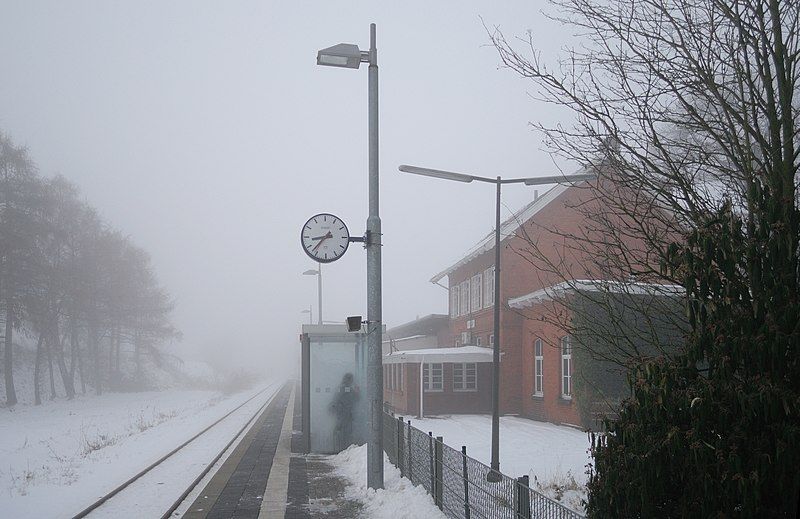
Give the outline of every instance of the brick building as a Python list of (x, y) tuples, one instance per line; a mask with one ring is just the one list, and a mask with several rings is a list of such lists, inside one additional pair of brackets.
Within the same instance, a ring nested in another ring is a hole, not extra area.
[[(584, 296), (598, 287), (631, 301), (630, 297), (662, 297), (657, 285), (634, 282), (608, 285), (608, 273), (599, 272), (598, 259), (603, 252), (584, 245), (595, 241), (587, 238), (596, 226), (592, 221), (593, 207), (597, 210), (598, 198), (589, 183), (557, 185), (524, 207), (501, 224), (500, 321), (500, 412), (551, 422), (584, 426), (597, 424), (588, 418), (596, 409), (580, 409), (573, 395), (576, 377), (575, 344), (586, 338), (572, 338), (564, 330), (571, 329), (569, 309), (552, 297), (553, 292), (571, 298), (563, 280), (572, 280), (567, 286), (575, 288), (576, 284)], [(490, 352), (493, 345), (494, 261), (494, 232), (491, 232), (455, 262), (434, 276), (430, 281), (439, 284), (446, 278), (449, 292), (449, 319), (438, 321), (441, 327), (424, 347), (464, 351), (465, 346)], [(486, 398), (475, 398), (473, 406), (461, 395), (445, 391), (455, 378), (458, 387), (462, 368), (440, 367), (423, 368), (423, 379), (427, 387), (429, 376), (441, 377), (443, 389), (431, 397), (426, 413), (491, 413), (491, 366), (490, 362), (475, 366), (479, 387), (486, 390)], [(398, 410), (415, 411), (413, 400), (420, 395), (418, 386), (404, 389), (403, 396), (392, 390), (386, 390), (387, 401)], [(404, 368), (405, 381), (419, 379), (419, 355)], [(623, 372), (602, 382), (619, 392), (624, 385)], [(397, 362), (398, 354), (393, 352), (384, 358), (387, 365)], [(679, 287), (667, 287), (668, 298), (679, 292)], [(640, 243), (631, 242), (630, 249), (646, 250)], [(582, 401), (596, 402), (596, 395), (585, 395)], [(587, 359), (580, 369), (594, 368)], [(667, 326), (665, 333), (674, 335), (674, 330)]]
[[(582, 185), (557, 185), (524, 207), (501, 225), (501, 245), (500, 300), (502, 305), (500, 323), (501, 372), (500, 377), (500, 413), (505, 414), (516, 414), (554, 422), (578, 424), (579, 420), (568, 394), (552, 402), (548, 401), (545, 412), (534, 413), (531, 404), (534, 393), (532, 378), (526, 375), (535, 361), (529, 346), (532, 342), (529, 329), (525, 328), (526, 314), (508, 306), (508, 301), (556, 284), (562, 280), (562, 273), (578, 278), (590, 277), (585, 265), (591, 265), (575, 251), (556, 239), (556, 235), (579, 235), (584, 222), (585, 215), (575, 208), (584, 204), (582, 197), (586, 183)], [(450, 346), (472, 345), (490, 348), (493, 344), (494, 258), (494, 232), (486, 236), (460, 259), (434, 276), (431, 281), (437, 284), (447, 277), (449, 290)], [(551, 269), (537, 268), (525, 252), (531, 238), (536, 236), (539, 253), (551, 258), (553, 264), (558, 264), (560, 272)], [(560, 365), (547, 362), (542, 369), (560, 371)], [(545, 379), (554, 384), (558, 378), (552, 374)]]

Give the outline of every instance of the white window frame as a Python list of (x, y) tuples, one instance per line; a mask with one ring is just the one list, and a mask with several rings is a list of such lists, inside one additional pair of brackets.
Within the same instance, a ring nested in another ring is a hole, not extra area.
[(539, 397), (543, 396), (543, 344), (541, 338), (537, 338), (534, 342), (534, 391), (533, 395)]
[(479, 311), (482, 307), (482, 275), (483, 274), (479, 273), (471, 277), (471, 307), (474, 311)]
[(482, 346), (482, 338), (481, 336), (477, 336), (475, 339), (476, 343), (476, 346)]
[(460, 298), (460, 315), (468, 315), (470, 312), (470, 283), (469, 279), (463, 281), (459, 284)]
[(489, 334), (488, 339), (489, 346), (492, 347), (494, 346), (494, 334), (492, 333), (493, 334)]
[(478, 388), (477, 383), (477, 363), (453, 363), (453, 392), (476, 392)]
[(482, 293), (483, 303), (483, 307), (486, 308), (493, 306), (494, 302), (494, 266), (484, 269), (483, 276), (483, 288)]
[(443, 363), (423, 363), (423, 386), (425, 392), (443, 392)]
[(572, 349), (571, 340), (569, 336), (565, 336), (560, 339), (561, 363), (561, 397), (566, 400), (570, 400), (572, 396)]
[(459, 285), (453, 285), (450, 290), (451, 292), (451, 309), (450, 313), (451, 317), (457, 317), (461, 314), (459, 312), (460, 304), (460, 300)]

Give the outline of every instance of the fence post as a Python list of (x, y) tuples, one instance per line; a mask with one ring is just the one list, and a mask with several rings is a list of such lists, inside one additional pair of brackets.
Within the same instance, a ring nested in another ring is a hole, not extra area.
[(430, 491), (431, 495), (435, 497), (435, 482), (434, 463), (433, 442), (433, 438), (432, 433), (430, 430), (428, 434), (429, 440), (429, 461), (430, 487)]
[(435, 489), (434, 499), (439, 508), (443, 510), (443, 472), (442, 468), (443, 456), (443, 437), (437, 436), (434, 444), (435, 452), (435, 480), (436, 484)]
[(408, 428), (407, 441), (408, 463), (408, 467), (407, 467), (409, 478), (413, 484), (414, 483), (413, 476), (412, 449), (412, 431), (411, 420), (407, 420)]
[(396, 443), (397, 447), (396, 452), (397, 465), (400, 471), (401, 477), (404, 477), (405, 473), (404, 467), (403, 446), (403, 426), (404, 424), (402, 416), (399, 416), (396, 425)]
[(525, 475), (515, 479), (515, 491), (516, 497), (515, 501), (516, 517), (520, 519), (531, 519), (530, 495), (529, 488), (529, 475)]
[(464, 491), (464, 503), (465, 519), (470, 519), (469, 491), (469, 481), (467, 465), (467, 447), (463, 445), (461, 450), (462, 454), (462, 465), (463, 467), (462, 472)]

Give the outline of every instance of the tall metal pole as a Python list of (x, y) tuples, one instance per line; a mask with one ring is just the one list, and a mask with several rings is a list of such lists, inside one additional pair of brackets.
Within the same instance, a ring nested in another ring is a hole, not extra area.
[(382, 412), (383, 390), (382, 351), (381, 248), (382, 244), (381, 225), (379, 214), (378, 108), (378, 73), (376, 39), (376, 26), (373, 22), (370, 26), (370, 39), (368, 81), (368, 122), (369, 144), (369, 213), (367, 221), (367, 306), (368, 362), (367, 387), (370, 406), (370, 419), (368, 441), (367, 472), (367, 483), (369, 488), (378, 489), (384, 487), (383, 460), (383, 427)]
[(317, 271), (318, 277), (318, 324), (321, 325), (323, 324), (323, 317), (322, 300), (323, 302), (322, 293), (322, 280), (321, 263), (318, 263), (318, 267)]
[(494, 327), (492, 394), (493, 405), (491, 449), (491, 462), (490, 466), (492, 470), (487, 476), (487, 480), (495, 482), (500, 481), (499, 464), (499, 394), (500, 362), (500, 273), (501, 267), (500, 236), (501, 182), (501, 178), (499, 175), (496, 179), (496, 211), (495, 234), (495, 260), (494, 283)]

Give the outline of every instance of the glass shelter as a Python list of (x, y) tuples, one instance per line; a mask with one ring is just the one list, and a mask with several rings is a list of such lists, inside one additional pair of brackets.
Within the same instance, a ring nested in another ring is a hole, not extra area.
[(345, 325), (303, 325), (301, 337), (302, 359), (302, 416), (304, 452), (327, 454), (337, 453), (353, 444), (366, 443), (368, 430), (368, 399), (366, 393), (367, 343), (365, 332), (348, 332)]

